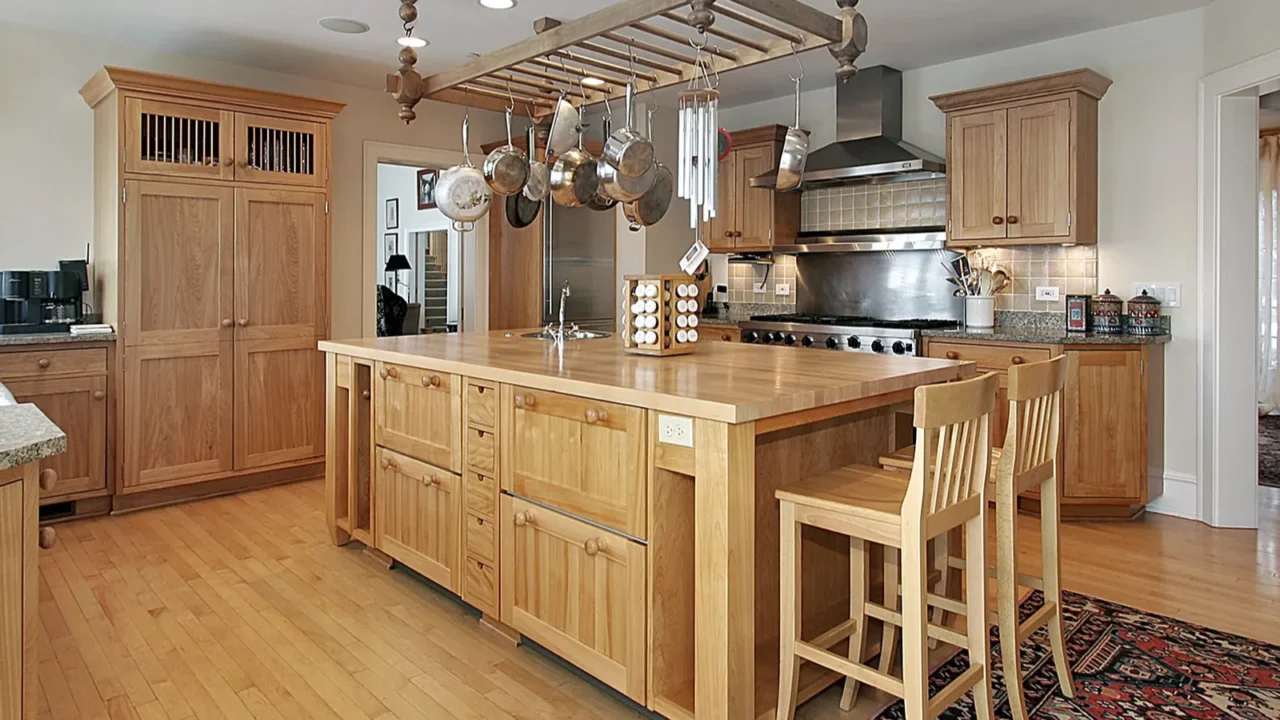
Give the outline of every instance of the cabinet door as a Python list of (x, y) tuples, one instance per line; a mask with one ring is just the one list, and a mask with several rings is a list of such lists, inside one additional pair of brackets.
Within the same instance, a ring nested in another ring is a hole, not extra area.
[(126, 171), (229, 180), (233, 178), (233, 112), (129, 97), (124, 104), (126, 109), (124, 151)]
[(8, 387), (20, 403), (33, 403), (67, 435), (67, 451), (40, 461), (40, 468), (54, 470), (57, 479), (53, 489), (43, 493), (41, 500), (106, 489), (106, 474), (107, 378), (102, 376), (9, 382)]
[(640, 704), (645, 704), (646, 555), (644, 546), (513, 496), (502, 496), (501, 587), (502, 621)]
[[(24, 482), (21, 468), (6, 473), (17, 473), (17, 479), (0, 486), (0, 718), (23, 719), (24, 659), (24, 605), (25, 597), (24, 546), (32, 540), (24, 530)], [(27, 717), (35, 717), (34, 710)]]
[(1068, 371), (1064, 399), (1065, 469), (1063, 494), (1067, 497), (1139, 500), (1147, 470), (1145, 377), (1141, 350), (1089, 350), (1067, 352)]
[(327, 161), (326, 128), (324, 124), (237, 112), (235, 116), (236, 156), (235, 180), (322, 187), (327, 183)]
[(510, 415), (503, 419), (504, 439), (510, 444), (503, 448), (500, 465), (505, 490), (553, 506), (643, 540), (646, 534), (646, 423), (643, 409), (526, 388), (509, 387), (503, 401)]
[(1072, 210), (1071, 123), (1071, 100), (1064, 99), (1008, 109), (1008, 202), (1007, 233), (1009, 238), (1024, 238), (1068, 237), (1070, 233), (1070, 214)]
[(461, 486), (457, 475), (384, 448), (379, 448), (377, 475), (375, 485), (375, 529), (378, 549), (452, 592), (461, 592), (458, 571), (461, 567), (459, 534), (461, 509)]
[(126, 493), (182, 484), (197, 476), (232, 470), (232, 428), (234, 344), (213, 342), (129, 348), (125, 353), (126, 409), (124, 420), (124, 475), (121, 492)]
[(324, 196), (314, 193), (239, 188), (235, 190), (236, 211), (235, 220), (236, 340), (325, 337), (325, 262), (324, 257), (326, 222)]
[(232, 339), (235, 218), (234, 194), (230, 188), (168, 182), (126, 181), (124, 270), (125, 304), (124, 340), (127, 345), (141, 345), (228, 341)]
[(462, 377), (387, 363), (379, 363), (376, 384), (376, 443), (454, 472), (460, 472), (462, 464)]
[(235, 469), (240, 470), (319, 457), (324, 454), (324, 355), (317, 350), (315, 338), (283, 338), (267, 340), (248, 340), (235, 342)]
[(738, 228), (737, 208), (740, 191), (737, 181), (737, 151), (730, 153), (729, 157), (719, 165), (717, 193), (717, 215), (710, 220), (702, 223), (703, 241), (711, 250), (724, 252), (732, 249), (737, 242), (736, 235)]
[(958, 116), (950, 119), (948, 150), (948, 170), (950, 194), (948, 208), (949, 239), (955, 241), (1000, 239), (1006, 237), (1007, 155), (1006, 139), (1007, 119), (1005, 109), (988, 112)]
[(734, 183), (739, 190), (737, 210), (738, 225), (735, 242), (736, 247), (768, 247), (772, 245), (775, 226), (774, 204), (775, 191), (765, 188), (751, 188), (749, 179), (778, 168), (774, 145), (770, 144), (735, 151), (736, 160)]

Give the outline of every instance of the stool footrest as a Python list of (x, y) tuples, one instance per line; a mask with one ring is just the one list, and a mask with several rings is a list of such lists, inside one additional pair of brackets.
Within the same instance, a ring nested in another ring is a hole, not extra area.
[[(948, 628), (929, 623), (927, 627), (928, 636), (959, 647), (966, 647), (968, 643), (967, 637), (963, 634)], [(863, 611), (870, 617), (901, 627), (903, 622), (901, 613), (889, 609), (877, 603), (867, 602)], [(963, 614), (964, 608), (963, 605), (959, 614)]]
[(816, 663), (840, 673), (857, 681), (862, 682), (902, 698), (905, 694), (904, 684), (901, 680), (860, 663), (856, 663), (844, 657), (802, 641), (797, 641), (795, 647), (795, 654), (805, 660)]
[(971, 664), (969, 668), (935, 695), (928, 703), (926, 719), (933, 720), (982, 680), (985, 672), (985, 666), (981, 664)]
[(1017, 637), (1017, 641), (1020, 646), (1024, 642), (1040, 628), (1046, 624), (1053, 618), (1057, 611), (1057, 604), (1054, 602), (1046, 602), (1041, 608), (1034, 613), (1024, 622), (1018, 626)]
[(810, 643), (821, 648), (828, 649), (832, 646), (850, 637), (857, 630), (859, 619), (849, 619), (840, 625), (814, 638)]

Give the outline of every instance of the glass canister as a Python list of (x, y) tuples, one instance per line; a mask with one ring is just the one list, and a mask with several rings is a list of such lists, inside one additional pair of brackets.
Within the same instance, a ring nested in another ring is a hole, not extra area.
[(1106, 289), (1103, 293), (1092, 297), (1089, 304), (1091, 331), (1100, 334), (1119, 334), (1123, 333), (1122, 317), (1123, 313), (1123, 300)]
[(1127, 333), (1134, 335), (1160, 335), (1163, 331), (1160, 316), (1161, 302), (1150, 294), (1144, 289), (1141, 294), (1132, 298), (1128, 301), (1127, 310), (1128, 322)]

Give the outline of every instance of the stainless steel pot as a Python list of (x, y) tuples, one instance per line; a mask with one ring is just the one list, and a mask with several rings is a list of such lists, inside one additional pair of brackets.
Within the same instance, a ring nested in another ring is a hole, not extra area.
[[(654, 181), (652, 186), (638, 199), (625, 203), (623, 209), (632, 231), (636, 231), (643, 227), (652, 226), (661, 220), (669, 209), (674, 192), (674, 175), (664, 163), (654, 161)], [(650, 109), (648, 113), (648, 123), (649, 133), (652, 134), (652, 118), (654, 110)]]
[[(652, 171), (654, 159), (654, 149), (652, 143), (643, 135), (633, 128), (634, 98), (634, 82), (629, 82), (626, 88), (626, 126), (617, 130), (608, 137), (604, 150), (604, 156), (608, 164), (614, 168), (620, 175), (630, 178), (638, 178)], [(625, 199), (615, 195), (620, 201)]]
[(809, 133), (800, 129), (801, 77), (792, 76), (795, 83), (795, 124), (787, 130), (779, 163), (776, 186), (778, 190), (792, 190), (799, 187), (805, 169), (809, 147)]
[(529, 176), (522, 193), (528, 200), (543, 201), (548, 197), (550, 191), (549, 182), (549, 169), (545, 160), (538, 160), (536, 153), (536, 127), (531, 125), (527, 134), (527, 142), (529, 161)]
[(525, 152), (512, 144), (511, 125), (512, 109), (508, 108), (505, 114), (507, 137), (507, 145), (492, 150), (486, 158), (482, 168), (485, 181), (494, 192), (504, 197), (521, 192), (528, 180), (529, 174), (529, 161)]
[[(592, 197), (585, 206), (592, 210), (601, 211), (611, 210), (619, 202), (605, 191), (602, 182), (598, 181)], [(607, 139), (610, 135), (611, 121), (610, 116), (605, 116), (602, 121), (603, 136)], [(607, 161), (602, 157), (596, 159), (598, 180), (602, 175), (608, 165)]]
[(599, 183), (597, 165), (594, 158), (581, 147), (582, 139), (580, 133), (578, 137), (579, 146), (568, 150), (561, 154), (549, 173), (551, 196), (557, 203), (567, 207), (580, 207), (587, 204), (593, 196)]
[(481, 171), (472, 164), (469, 153), (469, 115), (465, 115), (462, 126), (463, 164), (442, 171), (437, 182), (435, 197), (439, 211), (454, 222), (454, 229), (460, 232), (468, 232), (474, 229), (474, 222), (483, 217), (489, 210), (492, 199), (492, 193)]

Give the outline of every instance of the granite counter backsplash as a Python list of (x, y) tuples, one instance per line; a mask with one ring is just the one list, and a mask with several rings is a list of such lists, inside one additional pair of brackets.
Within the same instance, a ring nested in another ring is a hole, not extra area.
[(1003, 342), (1016, 342), (1071, 345), (1092, 344), (1130, 345), (1137, 344), (1164, 344), (1171, 341), (1169, 316), (1161, 317), (1166, 334), (1151, 336), (1125, 334), (1111, 335), (1092, 333), (1067, 332), (1065, 328), (1065, 314), (1056, 312), (995, 311), (995, 328), (988, 329), (961, 327), (954, 330), (923, 330), (924, 337), (939, 339), (973, 339)]

